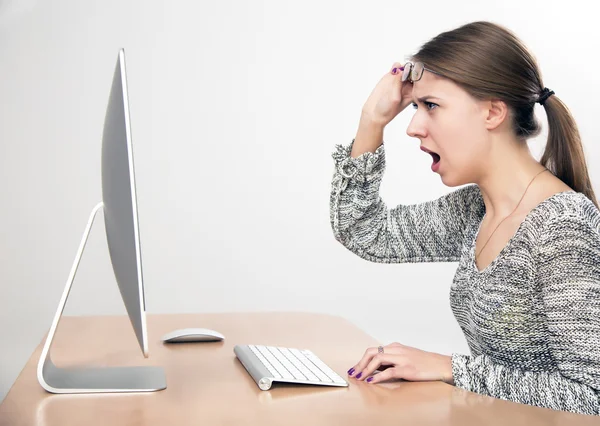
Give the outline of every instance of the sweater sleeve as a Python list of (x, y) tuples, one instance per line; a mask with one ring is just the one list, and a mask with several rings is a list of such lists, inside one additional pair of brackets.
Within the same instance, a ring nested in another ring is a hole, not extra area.
[(452, 361), (455, 385), (467, 390), (517, 402), (560, 410), (596, 415), (600, 414), (600, 243), (599, 230), (590, 225), (589, 221), (578, 215), (570, 214), (550, 221), (541, 233), (538, 257), (538, 280), (548, 333), (548, 347), (551, 357), (548, 364), (552, 367), (546, 372), (525, 371), (498, 364), (485, 355), (475, 357), (453, 354)]
[(465, 186), (435, 200), (413, 205), (399, 205), (389, 210), (379, 194), (379, 190), (385, 168), (385, 154), (383, 144), (373, 153), (367, 152), (356, 158), (350, 156), (353, 141), (349, 146), (338, 145), (333, 155), (335, 166), (331, 188), (330, 205), (330, 221), (335, 238), (352, 252), (369, 261), (384, 263), (423, 262), (446, 262), (459, 260), (466, 227), (476, 205), (476, 197), (481, 197), (477, 185)]

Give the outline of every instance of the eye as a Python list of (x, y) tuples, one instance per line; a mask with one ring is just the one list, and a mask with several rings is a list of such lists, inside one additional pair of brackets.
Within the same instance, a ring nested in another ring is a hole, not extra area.
[[(425, 101), (422, 103), (426, 106), (427, 110), (431, 111), (432, 110), (439, 106), (438, 105), (434, 103)], [(412, 105), (414, 109), (418, 109), (418, 105), (417, 104), (413, 102)]]

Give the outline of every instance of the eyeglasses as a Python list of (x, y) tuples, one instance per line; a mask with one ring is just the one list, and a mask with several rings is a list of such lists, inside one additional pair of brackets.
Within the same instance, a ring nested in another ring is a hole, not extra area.
[(413, 62), (407, 62), (404, 66), (404, 70), (402, 76), (402, 82), (408, 80), (412, 83), (419, 81), (422, 77), (425, 70), (437, 74), (439, 74), (425, 67), (422, 62), (411, 63)]

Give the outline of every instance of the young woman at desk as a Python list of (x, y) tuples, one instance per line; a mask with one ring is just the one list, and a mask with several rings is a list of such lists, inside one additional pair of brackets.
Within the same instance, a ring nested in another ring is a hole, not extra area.
[[(450, 305), (469, 345), (471, 354), (440, 355), (394, 343), (383, 347), (366, 349), (364, 357), (347, 372), (351, 378), (374, 383), (396, 379), (415, 381), (441, 380), (473, 392), (526, 404), (589, 414), (599, 414), (600, 380), (600, 211), (590, 182), (579, 134), (572, 116), (556, 94), (545, 87), (534, 58), (510, 31), (489, 22), (475, 22), (441, 34), (425, 44), (409, 63), (397, 64), (380, 80), (363, 107), (356, 138), (347, 146), (337, 146), (333, 155), (335, 164), (331, 196), (331, 222), (335, 238), (356, 255), (369, 261), (387, 263), (418, 262), (459, 262), (450, 290)], [(378, 192), (385, 168), (383, 128), (411, 103), (416, 110), (406, 133), (421, 141), (421, 149), (433, 157), (432, 169), (449, 188), (470, 183), (434, 201), (388, 209)], [(526, 140), (540, 133), (540, 126), (533, 115), (536, 102), (542, 105), (548, 117), (549, 135), (545, 151), (539, 163), (530, 153)]]

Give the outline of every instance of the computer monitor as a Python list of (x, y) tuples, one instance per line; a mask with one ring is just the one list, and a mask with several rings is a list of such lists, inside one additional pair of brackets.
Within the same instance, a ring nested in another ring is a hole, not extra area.
[(85, 245), (97, 213), (102, 209), (110, 258), (118, 287), (143, 356), (148, 358), (148, 343), (145, 302), (135, 179), (124, 48), (118, 54), (105, 116), (102, 140), (101, 172), (102, 176), (102, 201), (93, 208), (84, 233), (38, 364), (38, 380), (43, 388), (53, 393), (144, 392), (166, 389), (166, 382), (163, 368), (151, 366), (93, 368), (59, 368), (54, 365), (49, 352), (84, 250)]
[(146, 322), (144, 287), (140, 247), (140, 238), (130, 120), (124, 51), (120, 50), (116, 65), (105, 118), (102, 142), (102, 158), (101, 165), (103, 210), (107, 240), (112, 266), (120, 292), (140, 346), (144, 356), (148, 357), (148, 342)]

